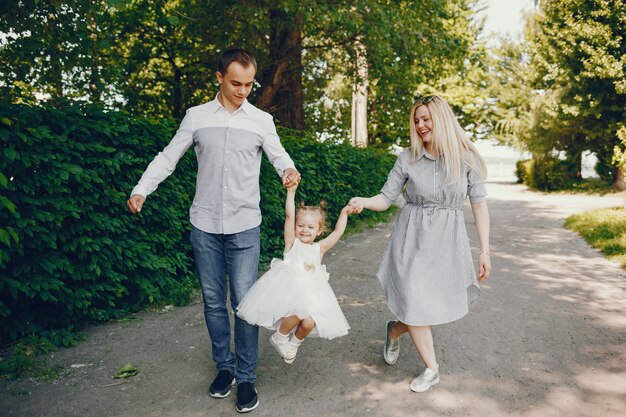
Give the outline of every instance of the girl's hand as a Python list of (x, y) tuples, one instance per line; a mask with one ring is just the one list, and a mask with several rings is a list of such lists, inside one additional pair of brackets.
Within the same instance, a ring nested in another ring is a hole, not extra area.
[(299, 183), (297, 182), (293, 183), (290, 184), (292, 185), (286, 186), (287, 190), (287, 191), (291, 192), (295, 192), (297, 190)]
[(364, 199), (360, 197), (355, 197), (350, 200), (348, 205), (351, 209), (351, 210), (349, 214), (355, 213), (360, 214), (364, 208)]
[(489, 277), (492, 267), (491, 268), (490, 254), (485, 252), (481, 252), (479, 259), (479, 274), (478, 281), (480, 282), (485, 281)]
[(342, 213), (345, 213), (347, 215), (353, 214), (354, 212), (354, 210), (352, 206), (348, 204), (342, 209)]
[(293, 186), (297, 186), (300, 181), (301, 177), (300, 173), (295, 169), (293, 168), (288, 168), (284, 170), (282, 178), (283, 185), (287, 188), (289, 188)]

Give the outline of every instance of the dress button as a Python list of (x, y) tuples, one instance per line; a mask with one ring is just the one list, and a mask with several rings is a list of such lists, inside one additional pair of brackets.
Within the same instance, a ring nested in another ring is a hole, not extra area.
[(224, 186), (224, 189), (227, 190), (227, 188), (228, 187)]

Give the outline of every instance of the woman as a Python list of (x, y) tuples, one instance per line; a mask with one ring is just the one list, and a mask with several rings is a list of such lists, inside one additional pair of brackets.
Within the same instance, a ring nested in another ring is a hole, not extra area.
[[(439, 371), (435, 354), (431, 326), (456, 321), (467, 314), (469, 305), (480, 293), (478, 282), (488, 279), (491, 268), (489, 252), (489, 215), (485, 197), (484, 180), (486, 176), (485, 162), (460, 126), (447, 102), (438, 95), (420, 97), (413, 106), (409, 118), (411, 148), (402, 152), (397, 159), (380, 194), (369, 198), (355, 197), (349, 202), (357, 213), (365, 209), (384, 211), (393, 203), (402, 191), (407, 202), (402, 209), (379, 268), (378, 277), (385, 291), (389, 308), (398, 320), (387, 322), (383, 357), (389, 365), (395, 364), (399, 355), (399, 337), (407, 331), (427, 368), (409, 385), (413, 392), (424, 392), (439, 381)], [(479, 275), (477, 279), (472, 261), (462, 208), (464, 201), (468, 195), (480, 240)]]

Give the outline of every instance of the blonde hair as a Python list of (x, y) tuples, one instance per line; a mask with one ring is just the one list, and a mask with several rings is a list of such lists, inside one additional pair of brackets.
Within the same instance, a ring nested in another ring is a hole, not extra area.
[(324, 232), (326, 223), (327, 205), (326, 201), (322, 200), (318, 206), (309, 206), (305, 205), (303, 201), (301, 201), (296, 210), (295, 214), (296, 218), (303, 212), (309, 212), (319, 214), (320, 218), (320, 232)]
[(448, 103), (441, 96), (435, 95), (428, 99), (418, 99), (412, 107), (409, 120), (410, 130), (411, 152), (416, 161), (419, 157), (424, 144), (416, 129), (415, 118), (416, 110), (421, 106), (426, 106), (430, 113), (432, 121), (432, 146), (436, 154), (443, 157), (447, 181), (453, 183), (459, 183), (462, 173), (462, 163), (467, 163), (473, 168), (481, 171), (483, 177), (487, 178), (487, 168), (484, 159), (458, 122)]

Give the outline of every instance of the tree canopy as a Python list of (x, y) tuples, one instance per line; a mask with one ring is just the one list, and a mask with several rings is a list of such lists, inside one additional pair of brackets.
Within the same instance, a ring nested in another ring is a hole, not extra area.
[(344, 138), (349, 136), (351, 94), (358, 77), (355, 64), (355, 40), (359, 38), (365, 48), (369, 72), (370, 99), (368, 105), (371, 143), (393, 143), (407, 136), (407, 111), (421, 85), (435, 85), (452, 74), (462, 78), (480, 29), (475, 15), (478, 5), (477, 0), (391, 1), (386, 0), (316, 1), (288, 0), (272, 1), (158, 0), (34, 1), (5, 5), (0, 18), (0, 32), (5, 34), (0, 52), (4, 66), (0, 70), (7, 88), (16, 88), (39, 99), (54, 102), (63, 97), (91, 102), (102, 102), (113, 108), (123, 108), (137, 114), (181, 118), (186, 108), (212, 99), (218, 88), (215, 78), (217, 55), (230, 46), (244, 47), (256, 56), (259, 66), (256, 88), (249, 100), (273, 114), (281, 124), (299, 129), (313, 130)]

